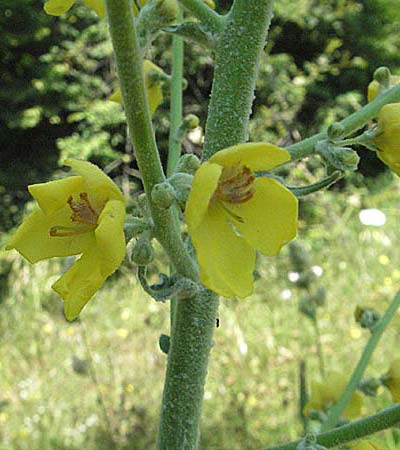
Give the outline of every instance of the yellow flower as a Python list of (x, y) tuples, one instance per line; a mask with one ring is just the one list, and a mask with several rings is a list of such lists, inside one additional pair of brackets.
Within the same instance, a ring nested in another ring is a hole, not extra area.
[[(143, 68), (145, 83), (149, 104), (150, 112), (152, 116), (156, 110), (163, 100), (162, 83), (158, 80), (152, 80), (152, 73), (157, 72), (162, 74), (164, 73), (162, 69), (150, 61), (145, 59), (143, 62)], [(118, 86), (115, 91), (111, 95), (108, 99), (109, 100), (117, 103), (122, 104), (122, 100), (121, 91)]]
[(387, 104), (380, 109), (378, 116), (378, 135), (374, 138), (374, 142), (378, 149), (377, 156), (398, 175), (400, 175), (400, 103), (394, 103), (390, 104)]
[[(340, 397), (348, 382), (342, 374), (337, 372), (333, 372), (328, 375), (324, 381), (320, 382), (314, 380), (311, 384), (311, 396), (304, 409), (305, 416), (309, 416), (311, 410), (327, 411)], [(361, 393), (355, 391), (347, 407), (343, 413), (343, 418), (350, 419), (360, 416), (363, 400)]]
[(385, 376), (386, 379), (384, 383), (387, 386), (391, 393), (393, 401), (400, 404), (400, 359), (395, 359), (392, 363), (388, 371)]
[(360, 440), (362, 441), (357, 441), (355, 444), (351, 445), (351, 450), (387, 450), (386, 446), (380, 443), (374, 442), (376, 441), (366, 440)]
[[(368, 86), (368, 93), (367, 97), (369, 102), (373, 101), (379, 93), (380, 91), (381, 86), (379, 82), (377, 80), (373, 80)], [(389, 81), (389, 85), (390, 87), (400, 83), (400, 76), (395, 76), (391, 75)]]
[(267, 143), (248, 143), (234, 146), (218, 152), (208, 161), (201, 165), (195, 175), (186, 208), (186, 222), (196, 250), (200, 268), (200, 277), (203, 284), (220, 295), (227, 297), (237, 296), (243, 299), (253, 292), (253, 272), (255, 264), (256, 249), (269, 256), (276, 255), (282, 246), (295, 237), (297, 221), (297, 199), (292, 193), (276, 180), (266, 177), (255, 177), (254, 172), (268, 170), (290, 160), (290, 154), (285, 150)]
[(71, 167), (78, 175), (51, 182), (32, 185), (27, 188), (40, 207), (26, 217), (7, 246), (7, 250), (16, 249), (31, 263), (49, 258), (83, 254), (56, 282), (52, 287), (63, 299), (65, 315), (68, 320), (75, 319), (85, 305), (106, 280), (119, 266), (125, 256), (125, 242), (123, 230), (125, 218), (125, 206), (123, 197), (117, 186), (97, 167), (89, 162), (76, 160), (68, 160), (64, 163)]
[[(45, 12), (50, 15), (58, 16), (62, 15), (68, 11), (74, 4), (77, 0), (48, 0), (44, 6)], [(104, 0), (83, 0), (86, 6), (93, 9), (97, 14), (101, 18), (105, 17), (106, 10)]]

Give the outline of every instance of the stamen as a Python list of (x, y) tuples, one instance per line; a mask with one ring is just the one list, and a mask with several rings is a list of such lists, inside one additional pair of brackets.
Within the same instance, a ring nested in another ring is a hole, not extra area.
[(237, 167), (233, 167), (225, 168), (221, 176), (216, 190), (214, 194), (220, 201), (237, 204), (246, 202), (252, 198), (255, 192), (253, 184), (255, 177), (251, 170), (245, 166), (241, 166)]
[(72, 227), (58, 226), (54, 226), (50, 228), (49, 233), (51, 237), (64, 237), (78, 235), (89, 232), (97, 226), (97, 223), (100, 212), (92, 207), (86, 192), (79, 193), (79, 200), (75, 201), (71, 194), (67, 201), (72, 213), (70, 217), (72, 223)]
[(89, 231), (92, 228), (86, 227), (79, 228), (77, 227), (71, 227), (53, 226), (52, 228), (51, 226), (49, 233), (51, 237), (62, 237), (78, 235), (83, 234)]

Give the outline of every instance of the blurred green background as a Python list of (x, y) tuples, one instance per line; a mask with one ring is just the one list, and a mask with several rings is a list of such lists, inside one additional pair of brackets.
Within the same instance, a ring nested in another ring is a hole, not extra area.
[[(0, 450), (153, 449), (166, 358), (158, 348), (159, 334), (168, 332), (168, 307), (148, 298), (134, 280), (134, 268), (126, 264), (91, 301), (78, 323), (68, 324), (63, 320), (61, 302), (49, 288), (68, 262), (52, 261), (30, 266), (13, 252), (0, 254)], [(42, 12), (43, 2), (34, 0), (0, 0), (0, 141), (0, 243), (4, 243), (29, 206), (26, 185), (61, 176), (61, 161), (68, 157), (88, 159), (103, 167), (130, 196), (141, 189), (133, 175), (136, 166), (126, 134), (122, 108), (106, 99), (116, 85), (115, 71), (106, 23), (78, 2), (68, 15), (57, 19)], [(261, 68), (250, 128), (251, 140), (267, 140), (285, 146), (358, 109), (366, 100), (365, 91), (375, 69), (383, 64), (400, 73), (399, 32), (400, 10), (393, 0), (371, 0), (349, 1), (277, 0), (270, 36)], [(296, 438), (302, 431), (299, 415), (299, 363), (306, 359), (308, 379), (319, 376), (316, 336), (312, 321), (299, 312), (303, 292), (296, 287), (296, 272), (287, 247), (277, 259), (260, 259), (255, 295), (244, 301), (224, 300), (220, 312), (220, 326), (216, 331), (203, 414), (202, 450), (260, 449), (276, 442)], [(299, 242), (309, 254), (313, 282), (326, 288), (326, 303), (317, 312), (326, 369), (349, 373), (369, 334), (354, 323), (353, 312), (357, 304), (372, 306), (383, 312), (400, 283), (400, 258), (397, 249), (399, 183), (370, 152), (360, 149), (361, 169), (331, 190), (302, 200)], [(184, 112), (197, 114), (204, 128), (213, 70), (212, 51), (190, 43), (185, 49), (185, 77), (189, 83), (184, 95)], [(382, 375), (398, 349), (400, 317), (395, 318), (371, 364), (370, 375)], [(310, 183), (323, 175), (318, 158), (294, 167), (289, 177), (292, 184)], [(161, 155), (165, 161), (169, 123), (167, 94), (154, 119)], [(160, 34), (149, 54), (152, 60), (170, 73), (170, 35)], [(383, 227), (365, 226), (357, 215), (364, 208), (379, 208), (388, 219)], [(363, 413), (370, 413), (390, 404), (390, 396), (384, 391), (377, 398), (367, 398)], [(200, 131), (184, 142), (185, 151), (200, 153)], [(394, 432), (383, 436), (390, 448), (395, 449), (400, 437)], [(230, 1), (219, 1), (218, 11), (227, 11)]]

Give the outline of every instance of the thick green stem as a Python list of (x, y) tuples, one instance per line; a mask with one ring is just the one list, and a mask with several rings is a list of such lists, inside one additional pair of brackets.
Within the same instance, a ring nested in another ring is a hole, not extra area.
[(203, 159), (207, 159), (222, 149), (248, 140), (248, 125), (254, 96), (255, 84), (262, 52), (265, 45), (273, 9), (273, 0), (265, 0), (251, 1), (245, 0), (236, 0), (227, 18), (225, 27), (219, 38), (216, 48), (216, 63), (203, 151)]
[[(316, 436), (317, 442), (320, 445), (330, 448), (353, 441), (395, 426), (400, 423), (400, 405), (395, 405), (384, 410), (379, 413), (341, 427)], [(301, 441), (299, 439), (298, 441), (282, 445), (270, 447), (263, 450), (296, 450)]]
[(332, 408), (326, 421), (322, 426), (322, 431), (326, 431), (334, 427), (337, 423), (342, 413), (345, 409), (359, 385), (366, 368), (379, 341), (383, 333), (391, 321), (400, 305), (400, 290), (394, 298), (384, 315), (375, 327), (355, 369), (347, 385), (340, 398)]
[(205, 29), (213, 33), (217, 33), (223, 28), (224, 17), (218, 14), (205, 4), (203, 0), (179, 0), (182, 5), (192, 14), (198, 19), (199, 19)]
[[(397, 85), (381, 95), (358, 111), (349, 116), (340, 122), (345, 128), (344, 136), (351, 134), (364, 126), (377, 115), (379, 111), (385, 104), (390, 103), (400, 102), (400, 85)], [(292, 145), (287, 148), (293, 160), (303, 158), (315, 152), (315, 146), (319, 141), (327, 138), (326, 130), (311, 137), (307, 138), (300, 142)]]
[[(212, 336), (216, 318), (218, 303), (217, 297), (206, 290), (193, 299), (178, 300), (171, 337), (171, 345), (168, 356), (168, 364), (166, 382), (164, 389), (158, 444), (158, 450), (195, 450), (198, 446), (201, 409), (209, 354), (212, 344)], [(257, 2), (257, 6), (247, 0), (236, 0), (226, 27), (221, 33), (216, 52), (217, 64), (206, 134), (205, 152), (209, 155), (219, 149), (242, 142), (247, 134), (247, 128), (254, 92), (256, 73), (270, 20), (272, 7), (270, 1), (262, 0)], [(192, 11), (201, 5), (199, 1), (180, 1)], [(235, 131), (231, 133), (233, 122)], [(207, 133), (211, 133), (211, 138), (207, 138)], [(218, 110), (223, 104), (223, 111)]]
[(214, 294), (204, 290), (194, 298), (177, 300), (174, 320), (174, 324), (168, 356), (168, 364), (163, 396), (161, 416), (157, 448), (159, 450), (192, 450), (197, 449), (199, 438), (199, 426), (209, 354), (212, 346), (212, 337), (218, 305), (218, 299)]
[(197, 279), (197, 269), (193, 261), (185, 250), (178, 226), (174, 218), (172, 210), (164, 210), (156, 207), (151, 200), (151, 192), (154, 185), (165, 180), (154, 136), (143, 77), (143, 61), (138, 42), (132, 8), (129, 0), (106, 0), (112, 42), (114, 50), (124, 106), (131, 140), (134, 146), (136, 159), (139, 167), (155, 227), (155, 235), (165, 249), (178, 272), (191, 279)]

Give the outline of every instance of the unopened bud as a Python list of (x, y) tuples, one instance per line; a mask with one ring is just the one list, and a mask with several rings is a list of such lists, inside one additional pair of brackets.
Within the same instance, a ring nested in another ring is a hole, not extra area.
[(168, 181), (164, 181), (166, 182), (159, 183), (154, 186), (151, 192), (151, 198), (154, 204), (158, 207), (162, 209), (167, 209), (172, 205), (175, 200), (175, 191), (172, 185)]
[(139, 238), (135, 243), (135, 239), (133, 239), (128, 243), (127, 248), (127, 254), (129, 261), (133, 264), (140, 266), (144, 266), (149, 264), (153, 261), (154, 257), (154, 252), (151, 243), (148, 239), (144, 238)]
[(180, 125), (176, 131), (175, 139), (180, 142), (184, 139), (188, 132), (192, 131), (190, 130), (196, 129), (199, 125), (199, 118), (193, 114), (188, 114), (190, 115), (185, 116)]
[(192, 184), (193, 180), (193, 175), (186, 173), (175, 173), (169, 180), (170, 184), (173, 186), (175, 194), (176, 199), (182, 208), (186, 204)]
[(359, 323), (362, 328), (371, 329), (369, 330), (373, 331), (376, 325), (380, 321), (381, 316), (378, 312), (372, 309), (363, 307), (357, 306), (354, 312), (354, 317), (356, 322)]
[(318, 288), (315, 294), (313, 294), (312, 298), (317, 307), (320, 307), (325, 305), (326, 299), (326, 292), (325, 288), (321, 286), (321, 287)]
[(383, 66), (376, 69), (373, 75), (374, 80), (375, 80), (380, 84), (385, 87), (388, 87), (390, 83), (390, 79), (391, 75), (390, 71), (388, 67)]
[(332, 144), (327, 141), (320, 141), (316, 146), (316, 151), (332, 166), (338, 169), (343, 171), (348, 170), (356, 170), (360, 159), (358, 155), (355, 151), (350, 148), (344, 147), (339, 147)]
[(338, 122), (334, 122), (328, 127), (327, 131), (327, 135), (329, 140), (334, 141), (341, 139), (343, 137), (345, 130), (344, 126), (340, 123)]
[(154, 30), (170, 25), (175, 22), (179, 13), (179, 8), (177, 0), (153, 0), (148, 2), (141, 8), (139, 18), (141, 29)]
[(192, 154), (186, 154), (182, 156), (181, 156), (178, 162), (176, 167), (175, 172), (182, 172), (187, 173), (192, 175), (196, 172), (199, 167), (201, 163), (199, 159), (196, 155)]

